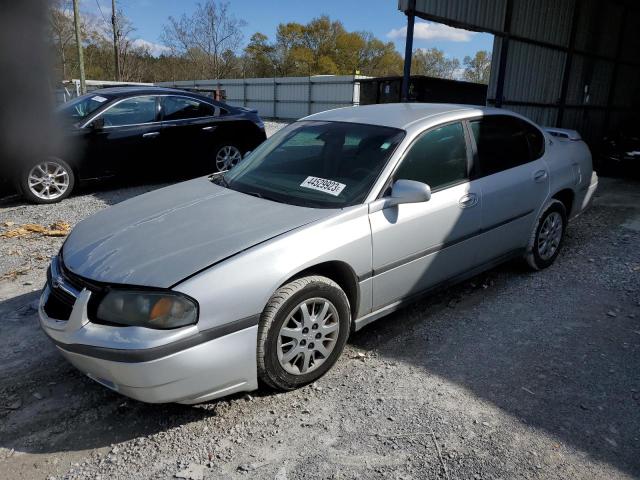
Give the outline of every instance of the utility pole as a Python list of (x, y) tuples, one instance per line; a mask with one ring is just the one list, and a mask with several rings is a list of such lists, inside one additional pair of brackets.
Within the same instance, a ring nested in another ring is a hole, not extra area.
[(112, 0), (112, 18), (113, 40), (114, 47), (115, 67), (115, 73), (116, 81), (121, 81), (120, 59), (118, 45), (118, 32), (117, 28), (116, 7), (116, 0)]
[(84, 66), (83, 51), (81, 35), (80, 28), (80, 21), (78, 5), (78, 0), (73, 0), (74, 20), (75, 35), (77, 47), (78, 62), (79, 66), (80, 80), (80, 86), (81, 94), (86, 94), (86, 86)]

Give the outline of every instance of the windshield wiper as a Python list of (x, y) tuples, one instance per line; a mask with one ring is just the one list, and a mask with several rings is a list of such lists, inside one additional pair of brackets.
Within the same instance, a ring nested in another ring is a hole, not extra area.
[(283, 203), (282, 201), (274, 197), (267, 195), (254, 191), (241, 191), (241, 193), (244, 193), (248, 195), (267, 200), (273, 201), (279, 203)]
[(214, 174), (209, 177), (209, 178), (211, 182), (224, 187), (228, 188), (229, 184), (227, 180), (224, 178), (224, 174), (218, 173), (219, 174)]

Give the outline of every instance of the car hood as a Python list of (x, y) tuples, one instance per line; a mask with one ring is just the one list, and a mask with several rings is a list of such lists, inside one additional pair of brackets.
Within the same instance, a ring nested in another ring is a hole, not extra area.
[(195, 273), (242, 251), (289, 231), (333, 214), (336, 210), (314, 209), (284, 204), (258, 198), (218, 186), (203, 177), (150, 192), (99, 212), (78, 224), (69, 236), (63, 247), (64, 265), (72, 272), (87, 279), (102, 282), (168, 288)]

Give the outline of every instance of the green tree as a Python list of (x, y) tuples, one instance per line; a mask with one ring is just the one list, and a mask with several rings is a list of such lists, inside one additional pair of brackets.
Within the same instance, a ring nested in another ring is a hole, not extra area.
[(477, 52), (474, 57), (466, 56), (463, 61), (465, 67), (463, 75), (464, 79), (471, 82), (478, 83), (488, 84), (490, 75), (491, 63), (491, 55), (486, 51), (482, 50)]
[(278, 25), (275, 42), (270, 45), (265, 35), (255, 34), (245, 52), (245, 65), (251, 66), (252, 73), (258, 74), (263, 66), (266, 51), (275, 71), (279, 76), (301, 76), (323, 74), (353, 74), (357, 72), (368, 75), (398, 75), (402, 70), (402, 58), (391, 42), (384, 43), (367, 32), (348, 32), (340, 21), (333, 21), (327, 16), (321, 16), (303, 24), (292, 22)]
[(460, 66), (459, 60), (455, 58), (447, 58), (442, 50), (435, 48), (429, 49), (417, 49), (414, 53), (412, 59), (412, 73), (418, 75), (424, 75), (432, 77), (448, 79), (455, 79)]
[(275, 54), (275, 46), (268, 44), (268, 36), (258, 32), (253, 34), (248, 45), (244, 51), (244, 74), (254, 77), (264, 77), (273, 76), (276, 61)]

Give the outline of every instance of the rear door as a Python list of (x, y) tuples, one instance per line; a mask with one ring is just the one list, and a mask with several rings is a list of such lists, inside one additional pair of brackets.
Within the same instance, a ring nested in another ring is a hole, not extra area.
[(476, 235), (480, 229), (481, 217), (481, 192), (475, 182), (470, 180), (471, 162), (467, 132), (462, 122), (456, 122), (431, 129), (416, 139), (407, 151), (392, 179), (393, 181), (401, 179), (415, 180), (428, 184), (432, 190), (431, 199), (427, 202), (403, 204), (370, 214), (373, 248), (373, 309), (381, 308), (398, 300), (423, 291), (472, 268), (476, 262)]
[(526, 247), (538, 212), (549, 192), (549, 173), (544, 157), (545, 142), (542, 133), (531, 124), (519, 118), (506, 115), (490, 115), (482, 118), (469, 121), (474, 143), (474, 153), (478, 163), (477, 181), (482, 191), (482, 233), (479, 253), (483, 262), (492, 261)]
[(215, 171), (214, 151), (218, 135), (220, 115), (220, 108), (208, 103), (191, 97), (175, 95), (161, 96), (162, 126), (162, 145), (165, 162), (175, 170), (178, 165), (181, 173), (204, 173)]
[(96, 118), (104, 120), (104, 124), (102, 128), (89, 131), (86, 136), (87, 148), (85, 152), (87, 171), (96, 176), (120, 173), (135, 175), (141, 174), (145, 175), (152, 166), (159, 153), (159, 139), (161, 132), (161, 127), (158, 114), (158, 97), (153, 95), (146, 95), (128, 98), (115, 102)]

